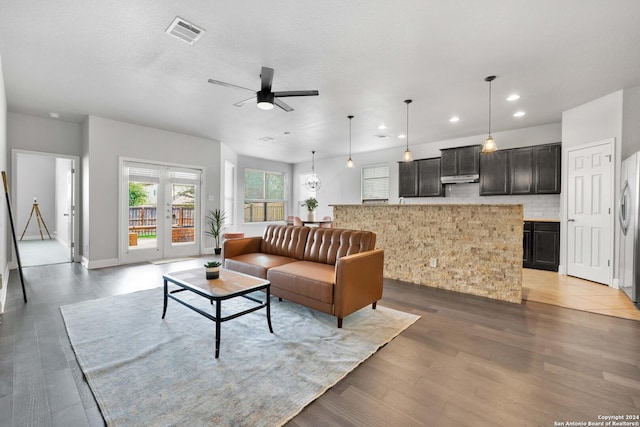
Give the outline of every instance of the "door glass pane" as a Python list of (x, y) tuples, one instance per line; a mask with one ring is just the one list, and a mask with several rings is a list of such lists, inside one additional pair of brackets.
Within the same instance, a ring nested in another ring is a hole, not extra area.
[(171, 245), (192, 244), (195, 242), (195, 234), (194, 230), (195, 220), (195, 196), (196, 186), (189, 184), (171, 184), (172, 211), (172, 226)]
[(153, 248), (157, 248), (157, 201), (159, 177), (159, 171), (150, 169), (135, 168), (131, 167), (128, 174), (129, 202), (129, 222), (128, 229), (129, 233), (128, 244), (130, 250), (136, 250)]

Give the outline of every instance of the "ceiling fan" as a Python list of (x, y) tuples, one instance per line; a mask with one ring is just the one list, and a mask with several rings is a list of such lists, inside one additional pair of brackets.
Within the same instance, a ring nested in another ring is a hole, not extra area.
[(212, 79), (207, 80), (210, 83), (227, 87), (236, 88), (249, 91), (256, 94), (252, 97), (234, 104), (239, 107), (257, 98), (257, 107), (266, 110), (273, 109), (274, 104), (287, 112), (293, 111), (294, 109), (278, 98), (286, 97), (303, 96), (316, 96), (320, 93), (316, 90), (310, 90), (290, 91), (272, 92), (272, 84), (274, 69), (266, 67), (262, 67), (260, 76), (261, 80), (261, 89), (257, 92), (251, 89), (236, 85)]

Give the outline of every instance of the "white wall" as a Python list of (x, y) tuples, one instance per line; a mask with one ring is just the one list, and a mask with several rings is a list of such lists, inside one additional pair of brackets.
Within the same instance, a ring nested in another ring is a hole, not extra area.
[[(18, 239), (24, 234), (23, 240), (41, 239), (40, 232), (44, 238), (48, 239), (47, 230), (53, 238), (55, 231), (55, 158), (48, 156), (18, 154), (16, 158), (15, 171), (15, 196), (12, 200), (14, 205), (14, 222)], [(34, 199), (37, 199), (38, 207), (44, 224), (38, 225), (37, 216), (34, 207)]]
[[(83, 178), (83, 182), (88, 185), (88, 190), (84, 189), (83, 214), (85, 220), (82, 247), (86, 264), (91, 268), (118, 264), (118, 230), (119, 206), (118, 193), (120, 157), (174, 164), (202, 169), (204, 178), (202, 190), (205, 201), (202, 213), (220, 206), (221, 144), (217, 141), (112, 120), (94, 116), (89, 116), (87, 125), (87, 142), (83, 149), (83, 164), (88, 172)], [(205, 240), (205, 250), (213, 247), (213, 242), (208, 236)]]
[(640, 87), (628, 89), (623, 90), (623, 113), (622, 134), (621, 161), (627, 158), (634, 153), (640, 151)]
[[(398, 165), (404, 150), (401, 146), (391, 149), (365, 153), (353, 153), (352, 157), (357, 166), (352, 169), (346, 168), (346, 157), (323, 159), (316, 158), (315, 170), (323, 185), (317, 194), (319, 205), (317, 216), (333, 216), (330, 204), (340, 204), (361, 203), (360, 175), (362, 166), (387, 163), (390, 167), (390, 203), (398, 203)], [(465, 184), (463, 188), (456, 184), (447, 186), (446, 197), (424, 198), (406, 198), (404, 202), (429, 204), (448, 203), (523, 203), (525, 207), (525, 215), (543, 212), (541, 216), (552, 218), (559, 218), (559, 195), (545, 196), (479, 196), (479, 184)], [(499, 149), (505, 149), (561, 142), (561, 124), (553, 124), (495, 133), (493, 135)], [(440, 157), (440, 149), (478, 144), (483, 143), (486, 134), (429, 143), (411, 143), (410, 147), (414, 159)], [(294, 165), (294, 183), (300, 173), (311, 173), (311, 161)], [(304, 198), (299, 189), (294, 187), (293, 200), (300, 200)]]
[[(0, 273), (1, 277), (0, 282), (0, 313), (4, 313), (4, 306), (6, 299), (6, 295), (9, 272), (8, 264), (10, 249), (12, 246), (9, 220), (5, 195), (0, 200)], [(2, 64), (2, 58), (0, 54), (0, 171), (7, 171), (7, 106)]]
[(9, 112), (7, 119), (7, 137), (9, 149), (16, 149), (48, 153), (79, 156), (81, 151), (81, 125), (77, 123), (68, 122), (58, 119), (39, 117), (19, 113)]

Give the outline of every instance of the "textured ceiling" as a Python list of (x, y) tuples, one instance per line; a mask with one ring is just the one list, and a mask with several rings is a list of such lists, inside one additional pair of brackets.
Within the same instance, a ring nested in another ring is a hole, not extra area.
[[(353, 153), (405, 145), (397, 136), (406, 131), (406, 98), (414, 99), (410, 107), (410, 144), (486, 133), (488, 113), (488, 75), (498, 75), (493, 84), (492, 130), (500, 131), (561, 121), (561, 112), (622, 88), (640, 86), (640, 0), (485, 0), (317, 1), (294, 0), (183, 1), (1, 0), (0, 5), (0, 43), (9, 111), (43, 115), (58, 111), (61, 120), (80, 121), (89, 114), (220, 140), (241, 154), (289, 162), (308, 161), (313, 148), (321, 158), (348, 154), (349, 116), (353, 114)], [(273, 91), (317, 89), (321, 96), (285, 99), (296, 111), (260, 110), (251, 103), (239, 108), (232, 105), (248, 97), (245, 91), (207, 84), (209, 78), (258, 89), (260, 66), (275, 68)], [(177, 15), (207, 31), (193, 47), (163, 32)], [(504, 99), (514, 91), (522, 97), (512, 104)], [(526, 111), (525, 117), (513, 118), (516, 109)], [(462, 118), (457, 124), (447, 121), (453, 114)], [(376, 129), (382, 121), (389, 127), (383, 131)], [(275, 138), (270, 142), (259, 141), (265, 137)], [(390, 137), (376, 138), (382, 132)]]

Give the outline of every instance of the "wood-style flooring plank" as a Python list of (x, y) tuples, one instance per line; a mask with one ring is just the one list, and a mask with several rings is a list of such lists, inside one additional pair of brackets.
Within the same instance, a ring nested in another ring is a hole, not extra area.
[[(420, 315), (421, 319), (373, 355), (289, 422), (289, 426), (504, 426), (553, 425), (554, 421), (597, 421), (597, 414), (640, 413), (640, 322), (554, 306), (534, 301), (512, 304), (385, 279), (382, 305)], [(73, 264), (26, 268), (30, 303), (24, 305), (17, 274), (11, 273), (7, 299), (7, 310), (0, 320), (0, 425), (104, 425), (97, 403), (75, 359), (59, 309), (63, 305), (160, 286), (162, 273), (200, 266), (202, 259), (176, 265), (145, 264), (89, 270)], [(571, 281), (572, 293), (585, 293), (578, 282)], [(595, 289), (604, 294), (610, 289)]]

